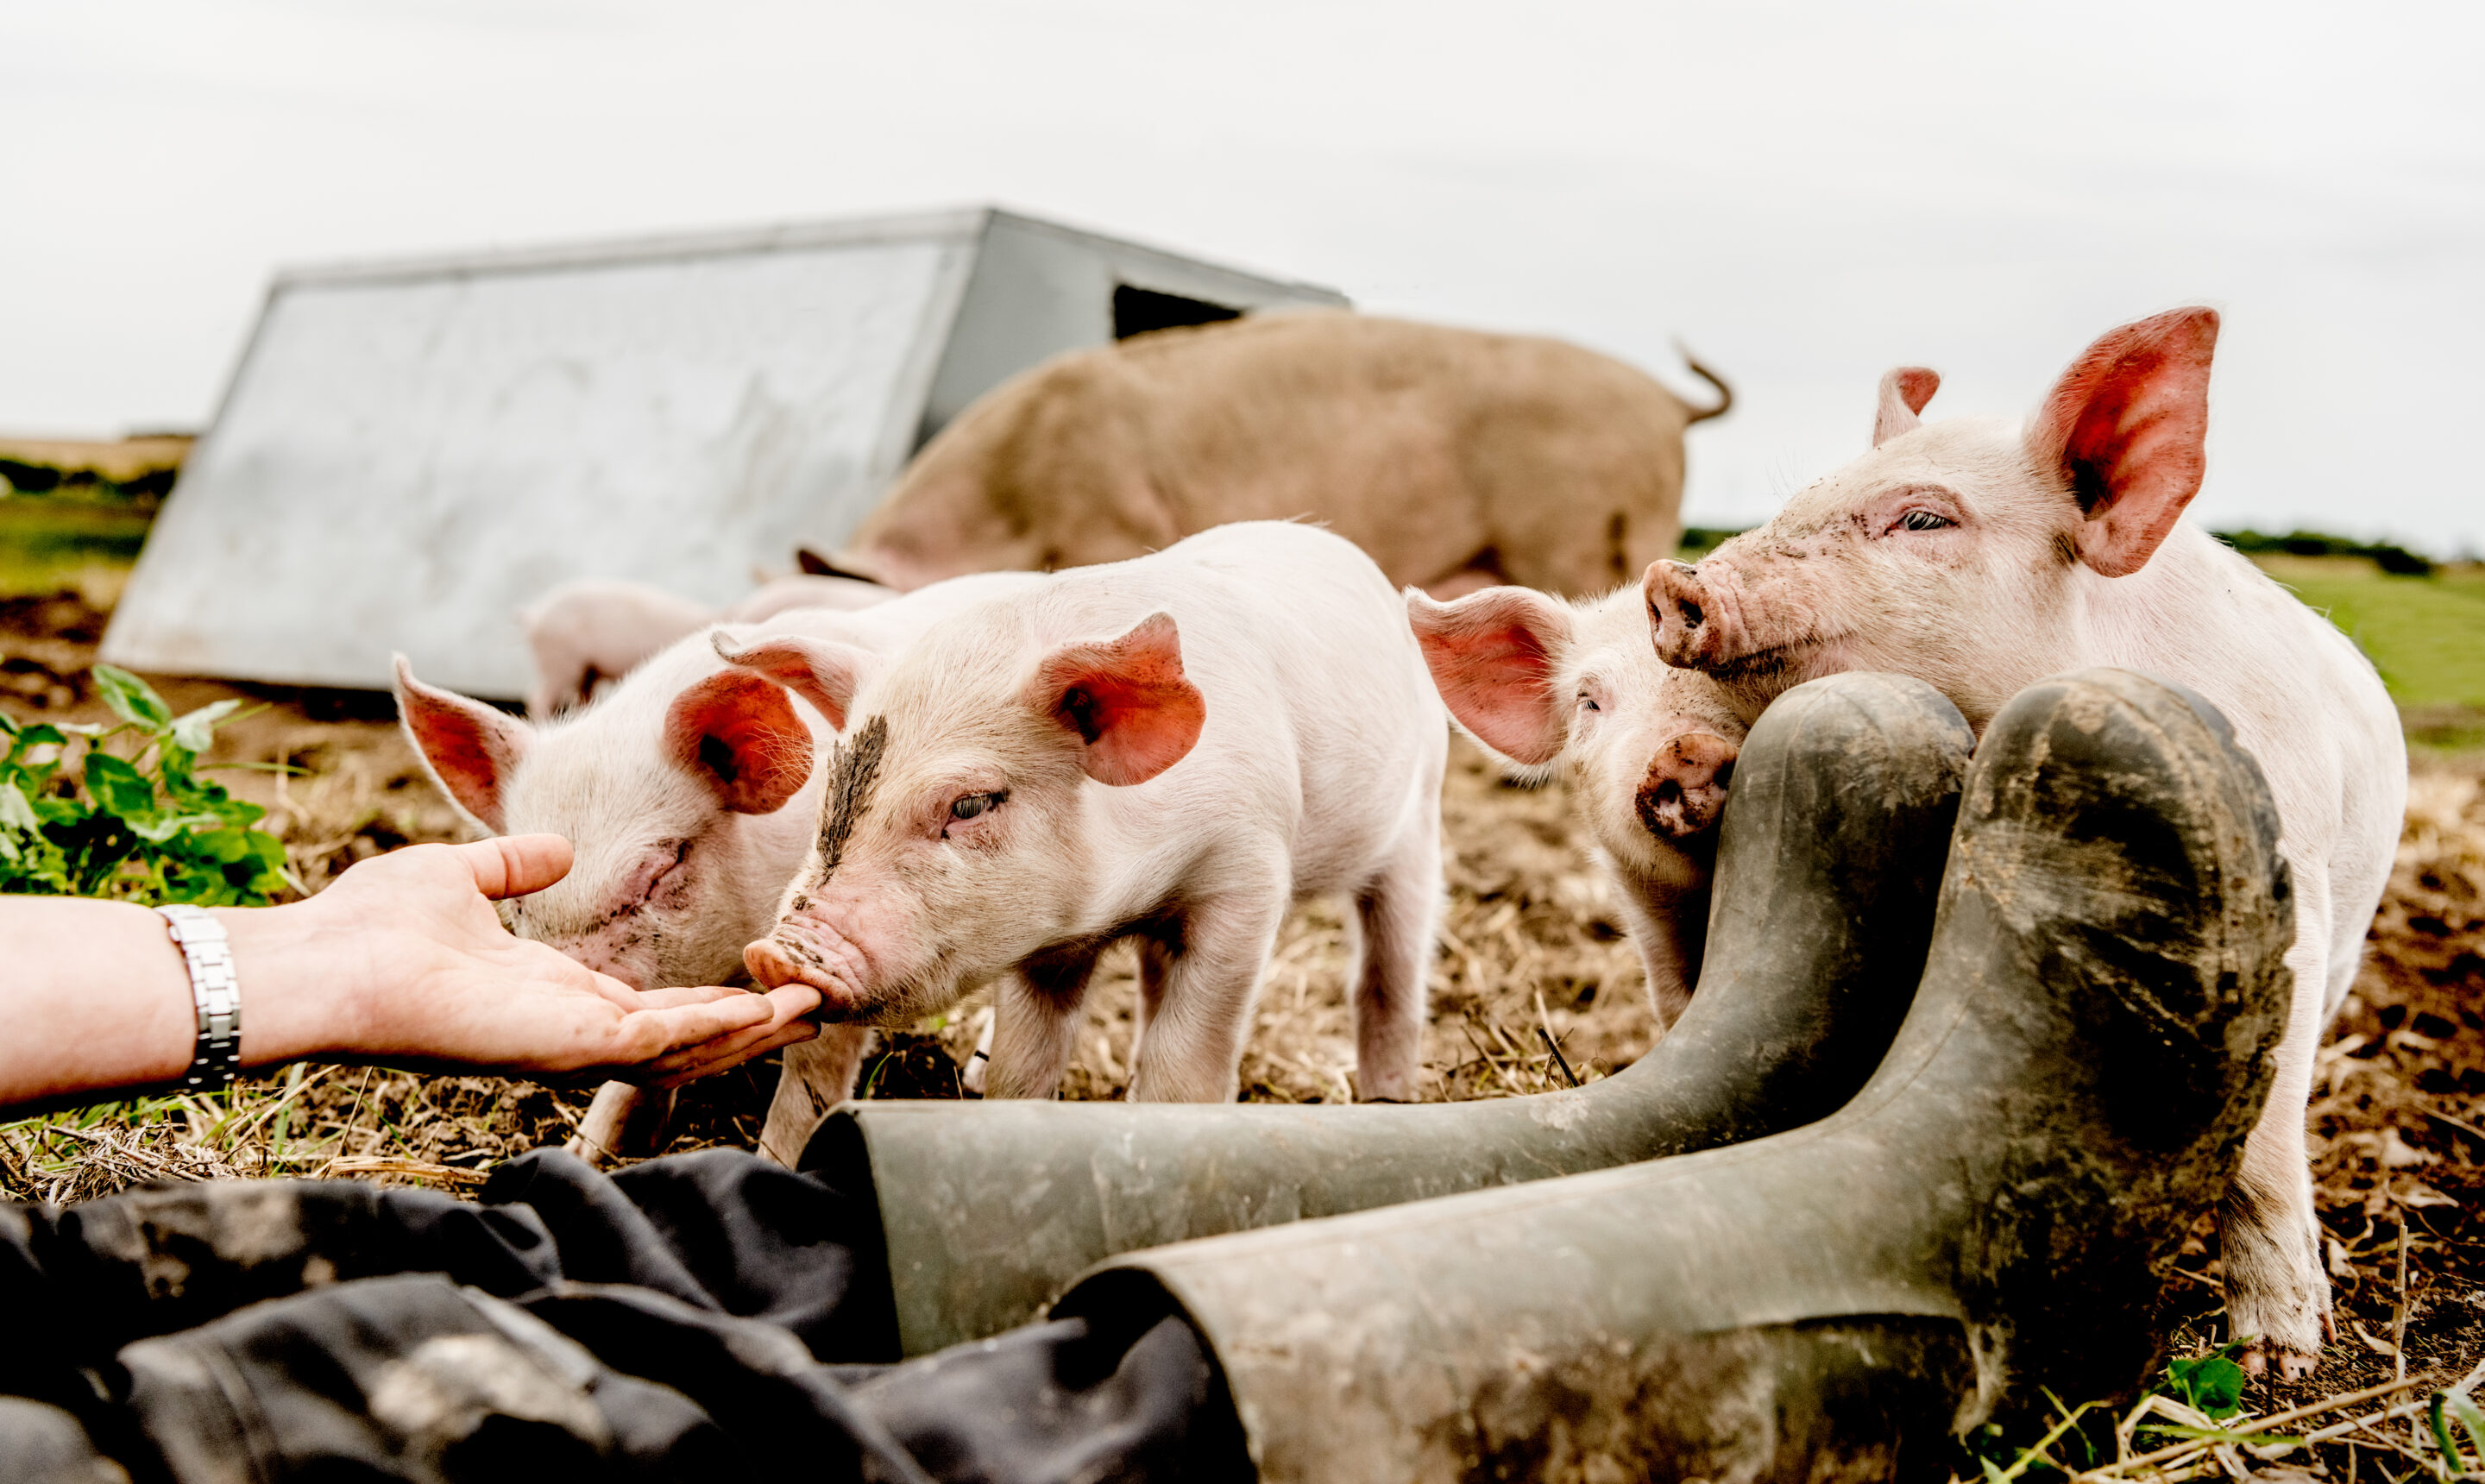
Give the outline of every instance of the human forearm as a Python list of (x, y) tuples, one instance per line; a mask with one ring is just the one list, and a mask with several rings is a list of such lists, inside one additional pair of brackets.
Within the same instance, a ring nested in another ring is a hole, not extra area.
[[(10, 1029), (0, 1039), (0, 1110), (89, 1099), (97, 1093), (175, 1084), (187, 1074), (197, 1048), (195, 1003), (183, 955), (157, 914), (134, 904), (64, 897), (11, 897), (0, 901), (0, 936), (9, 946), (0, 992)], [(317, 983), (316, 927), (297, 906), (212, 913), (227, 929), (241, 989), (244, 1066), (259, 1067), (339, 1051), (349, 1041), (348, 1007), (335, 986)]]
[[(315, 1059), (490, 1070), (524, 1076), (614, 1076), (667, 1083), (705, 1074), (813, 1033), (799, 1017), (817, 1005), (815, 994), (758, 996), (713, 987), (641, 992), (503, 930), (487, 898), (532, 892), (559, 878), (568, 865), (566, 842), (546, 837), (410, 849), (356, 866), (318, 897), (276, 908), (220, 909), (239, 987), (242, 1061), (247, 1068)], [(185, 963), (159, 915), (134, 905), (66, 898), (0, 896), (0, 1116), (179, 1081), (196, 1054), (196, 1014)]]
[(93, 1087), (118, 1087), (169, 1082), (186, 1070), (195, 1039), (195, 1016), (182, 956), (155, 914), (131, 904), (68, 898), (11, 897), (0, 901), (0, 936), (9, 942), (3, 992), (9, 1030), (0, 1039), (0, 1109), (37, 1102), (52, 1094)]

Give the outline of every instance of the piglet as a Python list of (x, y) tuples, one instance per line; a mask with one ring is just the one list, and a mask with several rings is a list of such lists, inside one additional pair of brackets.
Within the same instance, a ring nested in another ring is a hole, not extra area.
[(802, 606), (849, 611), (870, 606), (895, 595), (892, 589), (853, 578), (798, 575), (774, 579), (720, 612), (649, 584), (618, 579), (579, 579), (556, 585), (520, 612), (521, 618), (537, 675), (528, 699), (530, 716), (541, 721), (583, 704), (664, 648), (716, 621), (754, 622)]
[(2329, 1323), (2330, 1296), (2308, 1167), (2304, 1123), (2318, 1036), (2357, 974), (2363, 941), (2392, 865), (2406, 795), (2405, 754), (2395, 708), (2372, 667), (2332, 624), (2181, 514), (2203, 481), (2208, 383), (2219, 316), (2197, 307), (2171, 312), (2110, 332), (2071, 364), (2025, 426), (1987, 418), (1919, 423), (1939, 377), (1923, 368), (1899, 368), (1883, 379), (1871, 452), (1795, 495), (1768, 524), (1730, 540), (1700, 563), (1654, 563), (1644, 583), (1659, 655), (1710, 675), (1745, 717), (1800, 681), (1844, 670), (1897, 672), (1934, 683), (1979, 728), (2019, 690), (2049, 674), (2095, 666), (2128, 667), (2186, 685), (2221, 709), (2267, 777), (2280, 811), (2295, 900), (2294, 999), (2273, 1086), (2225, 1208), (2223, 1255), (2231, 1333), (2254, 1342), (2254, 1369), (2275, 1355), (2289, 1375), (2310, 1370)]
[[(557, 833), (572, 840), (575, 863), (567, 878), (543, 892), (504, 904), (512, 929), (638, 987), (733, 982), (743, 975), (742, 947), (773, 921), (775, 906), (810, 846), (821, 790), (818, 752), (834, 737), (831, 723), (769, 680), (724, 665), (704, 628), (662, 650), (587, 708), (550, 722), (525, 723), (478, 701), (425, 685), (398, 659), (396, 693), (403, 727), (433, 778), (470, 822), (488, 833)], [(862, 653), (893, 651), (942, 616), (1040, 578), (997, 573), (932, 585), (897, 601), (856, 611), (793, 609), (744, 634), (837, 642)], [(861, 1028), (834, 1028), (818, 1041), (793, 1046), (761, 1141), (764, 1152), (790, 1164), (820, 1113), (848, 1094), (865, 1038)], [(573, 1150), (591, 1155), (646, 1148), (669, 1102), (616, 1084), (600, 1092)]]
[(1665, 666), (1651, 649), (1641, 589), (1633, 584), (1599, 598), (1565, 601), (1523, 587), (1491, 587), (1443, 604), (1411, 588), (1405, 592), (1409, 618), (1442, 699), (1461, 728), (1521, 779), (1567, 778), (1574, 810), (1614, 887), (1646, 969), (1646, 981), (1660, 1031), (1681, 1014), (1696, 983), (1705, 939), (1715, 830), (1746, 726), (1707, 675)]
[(1101, 950), (1125, 936), (1139, 943), (1141, 1025), (1130, 1095), (1139, 1100), (1230, 1100), (1265, 962), (1292, 901), (1311, 893), (1351, 895), (1361, 930), (1352, 988), (1361, 1097), (1409, 1101), (1417, 1096), (1429, 955), (1441, 887), (1437, 802), (1448, 732), (1398, 596), (1373, 562), (1350, 542), (1309, 526), (1263, 521), (1220, 527), (1131, 561), (1068, 570), (943, 620), (894, 655), (812, 637), (719, 634), (720, 652), (753, 673), (790, 685), (841, 727), (813, 841), (772, 929), (745, 950), (752, 976), (772, 988), (800, 980), (821, 992), (826, 1020), (904, 1026), (997, 978), (998, 1014), (986, 1086), (995, 1096), (1051, 1096), (1070, 1058), (1082, 997)]

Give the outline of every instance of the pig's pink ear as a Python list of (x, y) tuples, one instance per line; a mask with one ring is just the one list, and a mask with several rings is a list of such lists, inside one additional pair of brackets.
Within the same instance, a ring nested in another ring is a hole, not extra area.
[(835, 730), (845, 730), (848, 709), (872, 662), (868, 652), (848, 645), (792, 635), (744, 635), (721, 626), (711, 638), (715, 650), (726, 663), (782, 685), (814, 706)]
[(461, 811), (497, 835), (505, 828), (502, 793), (527, 749), (531, 728), (482, 702), (419, 682), (402, 653), (395, 656), (395, 690), (403, 729), (436, 782)]
[(2208, 382), (2220, 317), (2210, 308), (2191, 308), (2168, 313), (2112, 331), (2089, 349), (2059, 380), (2028, 430), (2027, 446), (2040, 468), (2059, 468), (2086, 517), (2074, 536), (2080, 557), (2089, 567), (2111, 578), (2129, 574), (2145, 565), (2198, 490), (2204, 474)]
[(760, 814), (776, 811), (803, 786), (811, 769), (812, 735), (796, 715), (783, 688), (751, 673), (734, 669), (709, 676), (683, 691), (669, 707), (664, 737), (666, 751), (694, 775), (707, 783), (724, 808), (738, 813)]
[(1879, 384), (1877, 411), (1872, 442), (1875, 448), (1919, 426), (1919, 416), (1938, 388), (1941, 380), (1937, 372), (1922, 367), (1899, 367), (1886, 373)]
[(1196, 744), (1205, 722), (1205, 699), (1184, 674), (1177, 624), (1171, 616), (1160, 611), (1113, 640), (1064, 646), (1043, 659), (1026, 690), (1028, 703), (1079, 736), (1083, 746), (1082, 768), (1091, 779), (1121, 787), (1145, 783), (1179, 762)]
[(1569, 709), (1554, 690), (1555, 668), (1572, 637), (1571, 614), (1565, 604), (1528, 588), (1502, 586), (1484, 589), (1445, 605), (1411, 588), (1406, 591), (1409, 620), (1442, 699), (1461, 725), (1486, 745), (1521, 765), (1542, 766), (1556, 760), (1567, 743)]

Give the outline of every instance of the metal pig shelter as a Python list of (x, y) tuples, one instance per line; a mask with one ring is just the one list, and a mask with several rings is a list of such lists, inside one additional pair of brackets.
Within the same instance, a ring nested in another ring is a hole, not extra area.
[(1140, 332), (1267, 309), (1346, 307), (1335, 290), (1252, 275), (995, 208), (741, 233), (287, 271), (277, 277), (222, 404), (151, 534), (101, 646), (103, 659), (139, 670), (334, 687), (385, 688), (393, 650), (404, 650), (426, 679), (490, 698), (523, 695), (530, 669), (516, 610), (556, 582), (586, 575), (642, 579), (716, 605), (746, 592), (755, 568), (786, 569), (798, 542), (832, 548), (860, 521), (918, 447), (986, 390), (1051, 355)]

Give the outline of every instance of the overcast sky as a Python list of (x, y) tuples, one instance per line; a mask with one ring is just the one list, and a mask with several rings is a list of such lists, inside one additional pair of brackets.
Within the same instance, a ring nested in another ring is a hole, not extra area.
[(2202, 516), (2215, 525), (2312, 525), (2485, 552), (2478, 414), (2485, 389), (2485, 5), (2457, 3), (1421, 3), (945, 0), (939, 4), (739, 0), (14, 0), (0, 12), (0, 430), (91, 432), (205, 423), (277, 264), (993, 202), (1338, 288), (1372, 311), (1557, 334), (1634, 361), (1683, 388), (1676, 336), (1736, 384), (1736, 411), (1692, 434), (1689, 520), (1742, 525), (1863, 447), (1876, 375), (1901, 361), (1933, 365), (1948, 378), (1931, 411), (2024, 412), (2084, 344), (2116, 323), (2189, 301), (2225, 312)]

